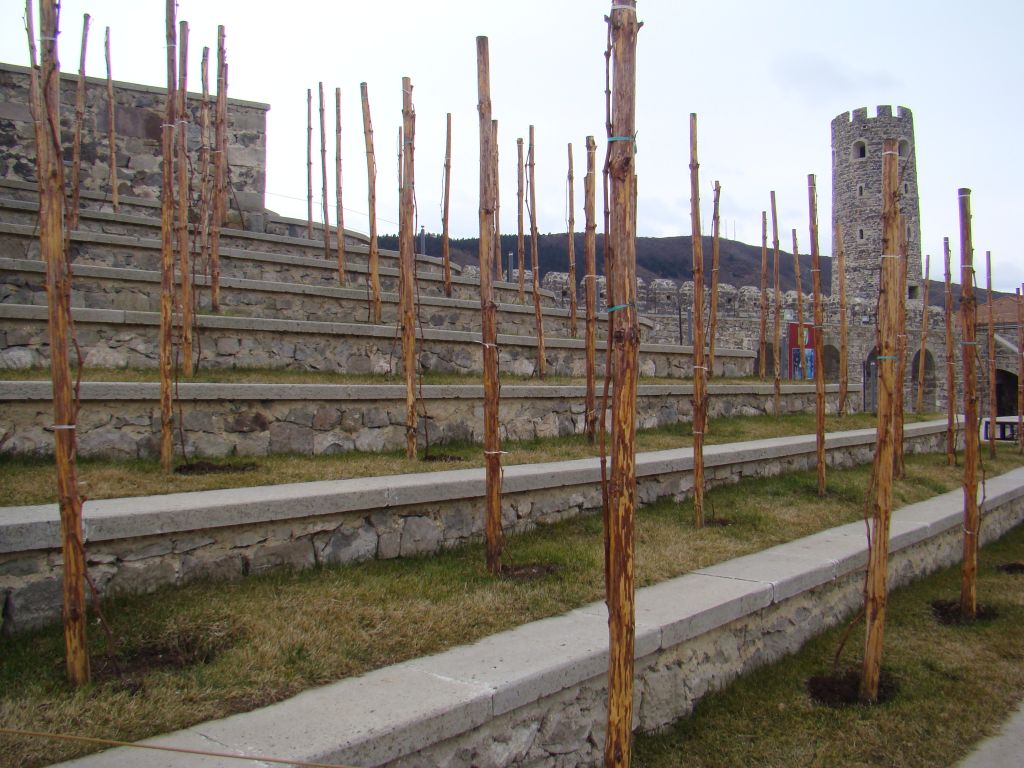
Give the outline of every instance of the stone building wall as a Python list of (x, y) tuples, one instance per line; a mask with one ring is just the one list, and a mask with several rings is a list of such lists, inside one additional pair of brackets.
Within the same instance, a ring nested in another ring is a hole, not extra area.
[[(118, 81), (114, 83), (115, 115), (119, 194), (156, 200), (161, 188), (161, 126), (164, 119), (165, 89)], [(263, 210), (266, 181), (266, 114), (270, 105), (228, 98), (228, 157), (231, 189), (229, 201), (230, 208), (248, 212)], [(36, 182), (35, 143), (28, 103), (28, 68), (0, 62), (0, 178)], [(82, 190), (109, 195), (108, 110), (105, 79), (88, 77), (87, 81), (84, 119), (82, 130)], [(61, 78), (61, 121), (66, 165), (70, 165), (77, 75), (64, 73)], [(200, 95), (189, 93), (188, 108), (191, 116), (188, 128), (188, 144), (193, 166), (197, 167), (200, 142), (199, 113)]]

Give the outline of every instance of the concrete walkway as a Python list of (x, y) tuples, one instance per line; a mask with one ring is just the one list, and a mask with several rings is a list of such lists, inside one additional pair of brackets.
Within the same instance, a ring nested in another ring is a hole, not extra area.
[(1007, 720), (996, 734), (980, 743), (976, 749), (964, 760), (959, 764), (959, 768), (1021, 768), (1024, 764), (1024, 703), (1023, 701), (1014, 714)]

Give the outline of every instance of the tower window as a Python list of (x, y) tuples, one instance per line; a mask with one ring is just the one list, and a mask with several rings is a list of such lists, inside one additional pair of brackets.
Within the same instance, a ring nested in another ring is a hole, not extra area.
[(858, 239), (863, 240), (864, 240), (865, 236), (863, 227), (858, 232)]
[(852, 157), (855, 159), (862, 159), (867, 157), (867, 153), (866, 142), (860, 140), (855, 142), (854, 143), (852, 149)]
[(910, 153), (910, 143), (906, 139), (898, 141), (898, 157), (908, 157)]
[(909, 194), (909, 185), (908, 183), (904, 183), (903, 188), (904, 194)]
[(908, 286), (908, 299), (914, 300), (919, 298), (919, 286)]
[(858, 197), (863, 197), (864, 193), (864, 186), (859, 184), (858, 189)]

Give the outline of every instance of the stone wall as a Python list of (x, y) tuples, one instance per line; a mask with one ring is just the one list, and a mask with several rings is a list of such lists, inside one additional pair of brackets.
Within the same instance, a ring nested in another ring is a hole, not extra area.
[[(115, 81), (114, 88), (119, 194), (158, 199), (161, 183), (161, 126), (164, 119), (165, 89)], [(269, 105), (229, 98), (227, 107), (229, 176), (232, 189), (228, 205), (242, 211), (263, 211), (266, 180), (266, 115)], [(36, 178), (34, 136), (28, 105), (28, 68), (0, 63), (0, 178), (34, 182)], [(109, 195), (108, 108), (105, 79), (88, 77), (86, 92), (86, 108), (82, 131), (82, 189)], [(65, 72), (61, 78), (61, 122), (66, 165), (70, 162), (77, 76)], [(193, 165), (197, 165), (200, 134), (198, 119), (200, 96), (190, 92), (188, 102), (191, 122), (188, 127), (188, 143)]]
[[(101, 594), (139, 593), (203, 578), (233, 578), (283, 567), (298, 568), (426, 553), (480, 539), (483, 532), (484, 481), (482, 468), (422, 474), (235, 489), (132, 499), (87, 501), (84, 508), (84, 528), (90, 574)], [(0, 509), (0, 593), (3, 597), (4, 632), (23, 629), (54, 620), (59, 614), (62, 569), (57, 505)], [(601, 510), (600, 467), (597, 458), (541, 465), (511, 465), (504, 469), (502, 507), (503, 525), (507, 532), (521, 532), (539, 525)], [(811, 435), (706, 447), (705, 474), (709, 487), (812, 468), (815, 461), (815, 439)], [(637, 456), (638, 502), (645, 505), (661, 498), (686, 499), (692, 492), (692, 449), (676, 449)], [(826, 444), (830, 466), (848, 466), (869, 462), (874, 454), (875, 430), (829, 434)], [(929, 452), (944, 449), (944, 423), (909, 424), (904, 435), (907, 452)]]
[[(344, 452), (402, 450), (405, 445), (404, 385), (256, 385), (196, 384), (186, 382), (179, 385), (175, 415), (175, 450), (180, 452), (182, 434), (189, 457), (258, 456), (279, 453), (318, 455)], [(158, 383), (138, 384), (83, 382), (77, 433), (78, 455), (85, 457), (136, 458), (157, 456), (160, 428)], [(579, 386), (503, 386), (499, 419), (502, 440), (522, 440), (584, 433), (584, 388)], [(0, 453), (15, 455), (53, 455), (51, 387), (49, 382), (0, 382)], [(423, 386), (419, 402), (418, 443), (424, 446), (428, 432), (431, 446), (455, 440), (482, 441), (482, 387), (449, 387), (429, 385)], [(641, 385), (637, 402), (637, 424), (641, 430), (692, 421), (692, 385)], [(761, 415), (774, 410), (771, 385), (711, 385), (708, 407), (711, 417)], [(785, 386), (780, 402), (782, 413), (806, 412), (814, 408), (814, 386)], [(827, 395), (827, 409), (834, 413), (838, 388), (832, 385)]]

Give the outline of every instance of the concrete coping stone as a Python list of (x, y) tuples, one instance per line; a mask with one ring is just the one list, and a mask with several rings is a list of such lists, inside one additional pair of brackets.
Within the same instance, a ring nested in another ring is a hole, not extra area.
[[(85, 501), (83, 511), (86, 543), (185, 531), (370, 510), (393, 509), (413, 504), (481, 498), (485, 491), (484, 468), (465, 469), (179, 493), (145, 497), (145, 508), (141, 510), (139, 497)], [(59, 546), (59, 510), (56, 504), (0, 508), (0, 553), (54, 548)], [(508, 494), (594, 483), (600, 480), (600, 459), (594, 457), (567, 461), (512, 465), (504, 469), (503, 492)], [(707, 467), (814, 453), (815, 435), (804, 435), (782, 440), (768, 439), (715, 446), (704, 455)], [(693, 455), (691, 447), (637, 454), (637, 475), (641, 477), (692, 469)], [(858, 438), (861, 444), (874, 444), (875, 430), (865, 429), (827, 435), (826, 444)], [(945, 419), (919, 424), (919, 435), (944, 431)]]
[[(176, 395), (181, 401), (244, 400), (279, 401), (405, 401), (405, 384), (289, 384), (180, 382)], [(81, 383), (80, 396), (83, 401), (155, 401), (159, 399), (159, 382), (86, 382)], [(513, 385), (502, 386), (502, 399), (563, 399), (585, 396), (584, 385)], [(52, 383), (48, 380), (24, 381), (0, 381), (0, 401), (48, 401), (52, 399)], [(422, 398), (428, 400), (479, 399), (483, 397), (483, 385), (464, 384), (460, 385), (424, 385), (421, 389)], [(693, 385), (654, 385), (640, 383), (638, 395), (649, 397), (683, 397), (692, 395)], [(710, 394), (720, 396), (758, 394), (755, 388), (736, 384), (712, 386)], [(800, 393), (800, 385), (789, 387), (783, 385), (782, 394)], [(828, 385), (827, 390), (836, 392), (839, 385)]]
[[(168, 746), (216, 748), (238, 754), (274, 754), (305, 761), (340, 761), (374, 765), (409, 755), (483, 724), (489, 719), (607, 673), (607, 612), (603, 603), (596, 602), (563, 615), (532, 622), (467, 645), (310, 690), (268, 707), (199, 725), (141, 743)], [(851, 524), (678, 577), (637, 591), (637, 658), (668, 648), (837, 577), (830, 550), (811, 556), (797, 554), (829, 541), (841, 542), (845, 552), (853, 535)], [(166, 755), (158, 762), (147, 762), (147, 753), (121, 747), (60, 765), (79, 768), (166, 765)], [(993, 503), (1024, 494), (1024, 467), (994, 479)], [(926, 515), (921, 505), (928, 504), (935, 519), (961, 509), (961, 491), (953, 491), (913, 506), (916, 516)], [(905, 510), (896, 510), (893, 522), (902, 522)], [(910, 544), (893, 543), (892, 553)], [(866, 560), (866, 539), (858, 544)]]
[[(243, 331), (333, 335), (338, 336), (396, 339), (398, 332), (396, 326), (268, 318), (257, 318), (204, 314), (195, 317), (199, 327)], [(160, 321), (159, 312), (85, 308), (72, 308), (74, 322), (110, 325), (129, 325), (158, 326)], [(470, 344), (479, 344), (480, 334), (476, 332), (424, 328), (418, 334), (420, 339)], [(47, 308), (43, 306), (15, 304), (0, 304), (0, 319), (31, 320), (47, 320)], [(677, 355), (692, 355), (692, 347), (661, 344), (641, 343), (641, 352)], [(500, 334), (498, 340), (499, 346), (536, 347), (536, 337), (526, 335)], [(583, 349), (585, 344), (583, 339), (551, 337), (545, 340), (546, 348)], [(724, 349), (716, 353), (723, 357), (753, 357), (754, 352)]]

